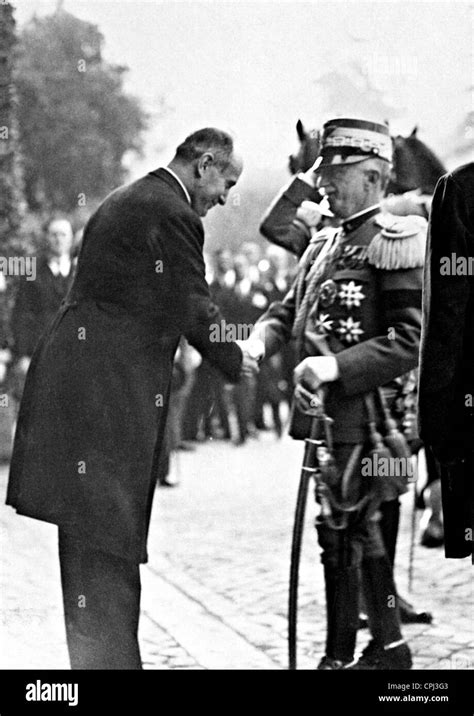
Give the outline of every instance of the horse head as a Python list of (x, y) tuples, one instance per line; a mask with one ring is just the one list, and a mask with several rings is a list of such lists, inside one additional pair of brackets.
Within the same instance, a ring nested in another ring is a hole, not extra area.
[(319, 154), (321, 137), (320, 132), (314, 129), (309, 131), (305, 130), (302, 121), (298, 120), (296, 127), (297, 134), (300, 145), (297, 153), (289, 156), (289, 169), (291, 174), (296, 174), (299, 172), (304, 172), (310, 168), (314, 163)]
[(417, 136), (417, 127), (415, 127), (410, 135), (406, 137), (400, 136), (392, 137), (393, 151), (393, 165), (392, 176), (387, 189), (387, 194), (401, 194), (409, 191), (418, 190), (423, 194), (432, 194), (438, 180), (447, 170), (437, 156)]

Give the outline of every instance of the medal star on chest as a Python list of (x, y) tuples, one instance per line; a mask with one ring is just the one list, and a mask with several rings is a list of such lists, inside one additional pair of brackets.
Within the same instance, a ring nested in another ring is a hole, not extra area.
[(361, 301), (365, 298), (365, 294), (362, 291), (362, 285), (356, 285), (355, 281), (350, 281), (347, 283), (343, 283), (338, 294), (341, 305), (345, 306), (350, 309), (361, 306)]
[(318, 334), (326, 335), (332, 331), (334, 320), (331, 320), (329, 314), (320, 313), (314, 322), (315, 329)]
[(342, 319), (339, 320), (339, 326), (337, 330), (342, 340), (348, 343), (352, 343), (359, 342), (361, 335), (365, 332), (360, 327), (360, 321), (354, 321), (350, 315), (346, 320)]

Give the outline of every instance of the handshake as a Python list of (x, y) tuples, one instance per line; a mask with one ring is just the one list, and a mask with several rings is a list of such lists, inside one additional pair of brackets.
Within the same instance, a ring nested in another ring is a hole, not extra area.
[(259, 372), (259, 364), (265, 353), (265, 347), (263, 341), (260, 339), (255, 337), (245, 340), (237, 340), (236, 342), (242, 352), (242, 357), (241, 376), (253, 376)]

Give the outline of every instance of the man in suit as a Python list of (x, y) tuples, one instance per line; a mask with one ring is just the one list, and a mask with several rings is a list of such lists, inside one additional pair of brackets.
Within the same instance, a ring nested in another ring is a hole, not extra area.
[(435, 459), (441, 479), (444, 526), (445, 553), (447, 558), (462, 558), (471, 555), (474, 564), (474, 455), (473, 451), (474, 435), (474, 163), (469, 163), (442, 177), (437, 184), (433, 198), (430, 216), (424, 280), (423, 313), (418, 402), (420, 435)]
[[(421, 285), (426, 221), (419, 217), (397, 217), (382, 214), (380, 205), (390, 173), (393, 147), (386, 125), (350, 118), (329, 120), (324, 126), (321, 154), (313, 168), (313, 185), (297, 177), (284, 198), (287, 226), (294, 221), (299, 204), (314, 194), (315, 186), (325, 191), (331, 211), (341, 223), (341, 229), (328, 227), (315, 234), (301, 260), (294, 285), (282, 301), (273, 303), (257, 324), (249, 342), (257, 352), (259, 338), (264, 344), (265, 357), (269, 357), (293, 337), (296, 341), (299, 362), (295, 370), (295, 403), (290, 434), (299, 440), (310, 436), (311, 418), (305, 413), (324, 399), (326, 413), (333, 421), (334, 449), (332, 470), (326, 474), (324, 486), (331, 508), (318, 515), (317, 527), (326, 584), (327, 618), (326, 652), (320, 662), (319, 669), (410, 669), (411, 653), (401, 634), (398, 606), (391, 565), (380, 530), (380, 506), (386, 500), (395, 500), (407, 486), (392, 473), (389, 450), (380, 441), (376, 430), (383, 432), (387, 414), (379, 389), (417, 365), (421, 319)], [(360, 576), (362, 581), (372, 640), (357, 663), (353, 663), (358, 625)], [(363, 469), (373, 454), (378, 454), (386, 468), (382, 471)], [(398, 448), (406, 447), (400, 434)]]
[[(198, 440), (201, 422), (205, 438), (214, 437), (213, 432), (212, 420), (214, 415), (218, 418), (222, 438), (228, 440), (231, 436), (228, 407), (225, 391), (225, 380), (222, 374), (208, 361), (204, 359), (197, 368), (183, 417), (183, 434), (184, 440)], [(232, 257), (230, 251), (226, 249), (217, 249), (212, 256), (212, 278), (208, 277), (209, 283), (209, 290), (212, 301), (218, 305), (226, 320), (228, 320), (223, 309), (227, 302), (235, 278), (232, 269)]]
[(93, 669), (140, 669), (141, 661), (137, 637), (140, 596), (139, 564), (147, 561), (147, 537), (157, 470), (167, 416), (174, 355), (182, 334), (233, 382), (257, 364), (234, 343), (210, 341), (211, 324), (222, 319), (218, 309), (210, 300), (203, 259), (204, 230), (201, 219), (216, 204), (224, 205), (242, 170), (242, 162), (235, 153), (232, 138), (218, 129), (208, 128), (193, 133), (179, 146), (171, 163), (108, 195), (86, 226), (73, 286), (55, 319), (34, 353), (27, 377), (15, 438), (7, 500), (19, 513), (59, 525), (59, 549), (67, 638), (72, 668)]
[(46, 225), (45, 250), (44, 255), (39, 258), (35, 281), (20, 280), (12, 316), (12, 327), (16, 364), (15, 368), (22, 386), (35, 348), (42, 334), (53, 319), (68, 291), (72, 280), (72, 267), (71, 254), (73, 246), (73, 234), (70, 222), (65, 219), (54, 218)]

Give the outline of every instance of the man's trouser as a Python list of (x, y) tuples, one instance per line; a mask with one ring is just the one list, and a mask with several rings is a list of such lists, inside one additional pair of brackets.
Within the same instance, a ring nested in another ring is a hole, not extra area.
[(390, 562), (386, 552), (379, 524), (379, 511), (380, 501), (373, 491), (375, 484), (371, 481), (385, 478), (371, 476), (363, 477), (361, 461), (367, 453), (363, 451), (351, 474), (343, 480), (344, 472), (355, 445), (336, 444), (334, 450), (336, 469), (334, 477), (329, 486), (337, 502), (357, 503), (365, 494), (368, 498), (357, 511), (347, 513), (347, 524), (343, 530), (334, 528), (340, 523), (341, 513), (334, 511), (334, 525), (326, 518), (319, 517), (317, 527), (319, 543), (322, 548), (321, 560), (324, 564), (327, 611), (327, 631), (326, 656), (345, 662), (352, 661), (355, 649), (359, 615), (359, 588), (361, 580), (369, 618), (369, 626), (376, 641), (383, 646), (401, 639), (400, 626), (396, 593)]
[(59, 528), (59, 552), (67, 642), (72, 669), (142, 669), (138, 642), (138, 628), (141, 586), (140, 582), (139, 565), (88, 545)]

